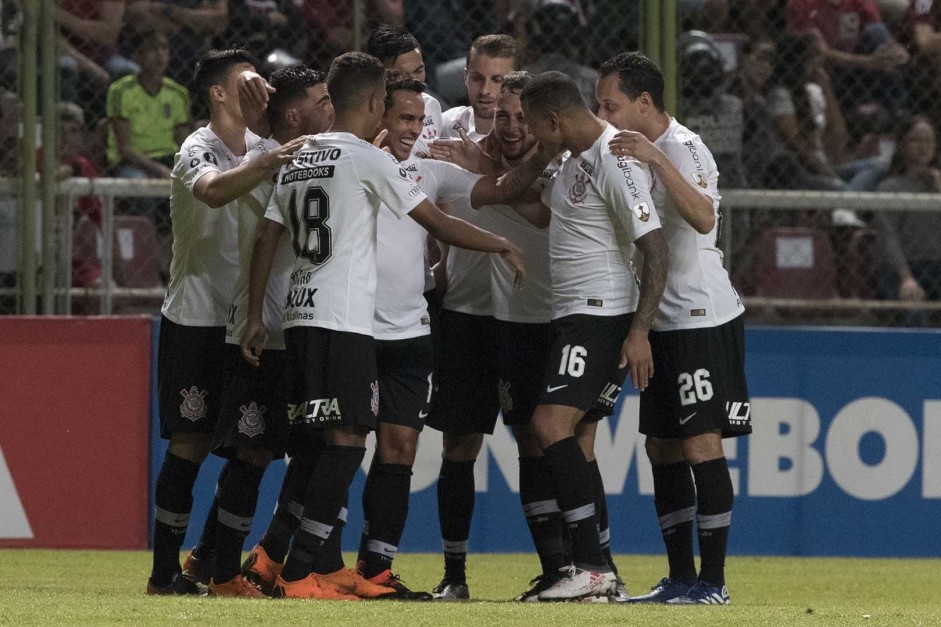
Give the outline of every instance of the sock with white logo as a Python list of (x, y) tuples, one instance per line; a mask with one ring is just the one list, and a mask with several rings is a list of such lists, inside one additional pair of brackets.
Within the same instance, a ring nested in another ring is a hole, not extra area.
[(691, 466), (695, 478), (698, 506), (696, 518), (699, 541), (701, 564), (699, 579), (713, 585), (720, 586), (724, 585), (724, 566), (734, 497), (732, 485), (726, 459), (723, 457)]
[(475, 460), (459, 462), (453, 462), (443, 458), (437, 485), (438, 511), (444, 549), (445, 567), (445, 579), (453, 583), (466, 583), (466, 560), (468, 541), (475, 499), (474, 468)]
[(216, 526), (215, 522), (218, 514), (218, 500), (219, 487), (225, 480), (229, 468), (226, 464), (220, 473), (216, 484), (214, 497), (205, 522), (199, 539), (193, 550), (194, 557), (200, 560), (212, 560), (215, 549), (215, 538)]
[(152, 583), (158, 587), (169, 585), (174, 574), (180, 572), (179, 553), (187, 531), (193, 499), (192, 493), (200, 465), (167, 452), (156, 482), (155, 507), (155, 520), (153, 536), (153, 563), (151, 577)]
[(551, 469), (556, 497), (572, 541), (573, 562), (578, 566), (606, 572), (610, 570), (600, 547), (590, 467), (576, 439), (573, 435), (544, 449), (545, 459)]
[(268, 528), (259, 543), (271, 559), (279, 563), (284, 561), (292, 538), (303, 512), (303, 503), (307, 485), (319, 455), (299, 455), (290, 459), (279, 495), (275, 512)]
[(331, 574), (343, 569), (345, 565), (343, 560), (341, 547), (342, 543), (342, 535), (347, 519), (348, 512), (346, 503), (340, 511), (329, 538), (325, 542), (321, 550), (316, 553), (312, 566), (312, 572), (319, 574)]
[(613, 559), (610, 544), (610, 536), (609, 521), (606, 497), (604, 485), (597, 459), (588, 462), (592, 478), (593, 492), (595, 508), (599, 531), (599, 542), (604, 556), (608, 565), (615, 574), (618, 575), (618, 571)]
[(652, 467), (654, 483), (655, 505), (669, 563), (669, 578), (690, 585), (696, 583), (696, 570), (693, 549), (693, 522), (696, 506), (696, 491), (689, 465), (685, 461), (677, 463), (664, 465), (656, 465)]
[(370, 468), (363, 493), (364, 526), (358, 559), (361, 563), (364, 577), (371, 578), (390, 568), (403, 533), (408, 511), (412, 470), (411, 465), (379, 463), (377, 454)]
[(265, 469), (239, 459), (234, 459), (227, 462), (228, 471), (224, 480), (219, 487), (215, 557), (213, 569), (213, 583), (220, 584), (230, 580), (239, 574), (244, 541), (250, 530), (256, 507), (260, 485)]
[(557, 576), (559, 569), (568, 564), (565, 558), (563, 537), (564, 533), (562, 514), (554, 494), (551, 472), (543, 457), (519, 457), (520, 498), (527, 524), (541, 564), (543, 575), (551, 577)]

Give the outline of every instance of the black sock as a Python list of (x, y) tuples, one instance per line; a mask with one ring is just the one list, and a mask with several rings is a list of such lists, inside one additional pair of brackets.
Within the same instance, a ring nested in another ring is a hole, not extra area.
[(244, 541), (250, 530), (258, 498), (259, 488), (265, 469), (238, 459), (234, 459), (228, 462), (229, 471), (225, 480), (220, 486), (218, 499), (219, 503), (216, 537), (215, 559), (213, 569), (213, 580), (217, 585), (233, 579), (240, 571), (241, 557)]
[(655, 505), (669, 564), (669, 578), (690, 585), (696, 582), (696, 571), (693, 550), (693, 521), (696, 505), (696, 491), (688, 464), (684, 461), (678, 463), (653, 466)]
[(346, 523), (348, 511), (345, 504), (341, 509), (330, 535), (316, 554), (312, 566), (312, 572), (319, 574), (327, 574), (334, 573), (344, 568), (344, 563), (342, 555), (342, 533)]
[(574, 436), (562, 440), (544, 449), (545, 458), (551, 469), (557, 500), (572, 540), (573, 562), (578, 565), (594, 569), (607, 570), (607, 564), (600, 547), (592, 486), (591, 470)]
[(701, 561), (699, 579), (713, 585), (720, 586), (725, 584), (724, 568), (734, 495), (726, 459), (723, 457), (691, 466), (695, 479), (697, 498), (697, 524)]
[(156, 482), (155, 507), (155, 522), (153, 536), (153, 562), (151, 580), (155, 586), (164, 586), (168, 584), (175, 573), (180, 573), (179, 552), (186, 534), (193, 500), (192, 493), (200, 465), (167, 452)]
[(445, 579), (454, 583), (466, 583), (466, 557), (475, 497), (474, 470), (475, 461), (453, 462), (443, 458), (437, 485), (438, 510), (445, 562)]
[(198, 541), (193, 550), (194, 557), (200, 560), (212, 559), (213, 553), (215, 549), (215, 543), (216, 523), (218, 516), (219, 497), (218, 499), (219, 488), (226, 480), (229, 469), (229, 465), (227, 462), (223, 467), (217, 480), (214, 497), (205, 521), (202, 532)]
[(412, 469), (410, 465), (398, 464), (385, 464), (374, 461), (371, 466), (363, 494), (364, 526), (360, 557), (363, 562), (363, 575), (368, 578), (375, 576), (390, 568), (396, 554), (404, 529), (408, 511)]
[(544, 457), (519, 457), (520, 499), (529, 529), (545, 576), (555, 577), (559, 569), (566, 565), (563, 540), (564, 531), (561, 511), (553, 491), (552, 477)]
[(341, 510), (348, 496), (349, 487), (366, 451), (364, 447), (326, 446), (310, 478), (305, 495), (304, 510), (293, 540), (282, 575), (285, 580), (292, 581), (301, 579), (312, 572), (313, 565), (333, 530)]
[(596, 515), (599, 531), (599, 542), (603, 554), (608, 565), (617, 576), (618, 572), (612, 556), (610, 544), (610, 530), (605, 490), (603, 481), (598, 464), (597, 459), (588, 462), (592, 478), (593, 493)]
[(276, 509), (268, 528), (259, 543), (271, 559), (277, 562), (283, 562), (287, 554), (295, 530), (302, 515), (304, 498), (309, 480), (319, 456), (305, 456), (292, 457), (289, 462), (281, 488)]

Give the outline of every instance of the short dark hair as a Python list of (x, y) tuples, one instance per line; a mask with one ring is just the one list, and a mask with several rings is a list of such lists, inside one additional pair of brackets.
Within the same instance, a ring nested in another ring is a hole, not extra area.
[(342, 111), (357, 106), (363, 95), (377, 90), (385, 81), (385, 69), (380, 61), (375, 57), (362, 52), (346, 52), (335, 58), (331, 64), (326, 77), (327, 86), (336, 111)]
[(392, 65), (398, 56), (420, 48), (419, 42), (406, 28), (387, 24), (381, 24), (373, 30), (368, 39), (365, 52), (377, 58), (385, 65)]
[(547, 71), (534, 76), (523, 89), (520, 95), (521, 101), (526, 103), (529, 108), (538, 112), (557, 111), (565, 111), (575, 108), (588, 109), (577, 86), (572, 78), (564, 73), (556, 71)]
[(603, 63), (599, 70), (599, 79), (615, 74), (619, 75), (619, 89), (632, 100), (636, 100), (644, 92), (650, 94), (653, 104), (660, 112), (664, 112), (664, 79), (661, 70), (650, 58), (639, 52), (623, 52)]
[(399, 70), (391, 69), (387, 69), (385, 73), (386, 87), (387, 94), (385, 101), (385, 109), (387, 110), (393, 105), (393, 94), (397, 91), (410, 91), (419, 94), (423, 94), (425, 90), (425, 84), (406, 73)]
[(284, 113), (290, 106), (306, 98), (307, 89), (325, 81), (324, 73), (302, 65), (292, 65), (278, 69), (271, 74), (269, 82), (276, 91), (270, 95), (267, 112), (270, 124), (278, 127), (282, 126)]
[(205, 53), (197, 64), (194, 77), (194, 83), (198, 96), (208, 99), (208, 91), (211, 86), (219, 84), (224, 80), (230, 68), (241, 63), (247, 63), (257, 68), (259, 63), (247, 50), (240, 48), (222, 50), (210, 50)]
[(505, 75), (501, 84), (500, 91), (502, 93), (510, 91), (522, 91), (531, 81), (534, 77), (534, 75), (527, 71), (516, 71), (509, 74)]
[(472, 43), (468, 51), (466, 58), (466, 65), (470, 64), (472, 54), (484, 55), (495, 58), (513, 58), (513, 69), (519, 69), (520, 65), (520, 51), (518, 43), (512, 36), (500, 34), (489, 34), (477, 37)]

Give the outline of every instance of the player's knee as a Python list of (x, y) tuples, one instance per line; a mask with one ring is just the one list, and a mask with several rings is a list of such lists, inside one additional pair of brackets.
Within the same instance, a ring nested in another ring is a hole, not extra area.
[(443, 456), (446, 460), (455, 462), (468, 461), (475, 461), (482, 447), (483, 437), (483, 433), (463, 434), (451, 434), (445, 433), (443, 440)]
[(198, 465), (202, 463), (209, 454), (211, 446), (211, 437), (209, 434), (197, 433), (187, 433), (185, 434), (172, 434), (169, 445), (168, 452), (176, 456), (187, 460)]
[(520, 457), (535, 457), (542, 455), (542, 449), (535, 437), (533, 430), (531, 425), (517, 425), (513, 427), (513, 432), (517, 445)]
[(377, 440), (377, 454), (380, 462), (386, 464), (393, 464), (410, 466), (414, 465), (417, 449), (417, 440), (418, 432), (414, 431), (414, 436), (398, 433), (391, 435), (380, 431)]
[(272, 458), (272, 452), (266, 449), (250, 448), (239, 448), (236, 453), (237, 457), (242, 461), (253, 465), (262, 469), (266, 469)]
[(682, 452), (683, 456), (688, 463), (692, 465), (720, 458), (724, 456), (721, 435), (718, 431), (697, 435), (683, 440), (682, 445)]
[(653, 437), (647, 437), (645, 444), (645, 448), (648, 458), (653, 466), (657, 466), (678, 463), (684, 460), (684, 454), (682, 446), (678, 441), (671, 440)]

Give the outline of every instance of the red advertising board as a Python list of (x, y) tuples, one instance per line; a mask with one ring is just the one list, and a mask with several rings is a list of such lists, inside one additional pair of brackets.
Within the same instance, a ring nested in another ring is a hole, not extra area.
[(0, 317), (0, 547), (94, 548), (141, 549), (147, 546), (148, 441), (150, 416), (151, 320), (149, 316), (116, 318), (40, 317)]

